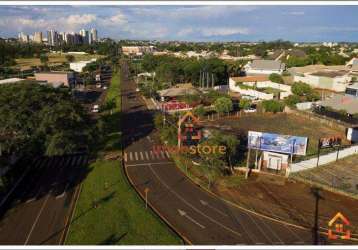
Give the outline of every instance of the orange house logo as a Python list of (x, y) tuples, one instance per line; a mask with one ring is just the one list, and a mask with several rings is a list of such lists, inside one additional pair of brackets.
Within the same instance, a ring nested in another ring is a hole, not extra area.
[(329, 229), (328, 230), (328, 238), (333, 240), (340, 239), (350, 239), (351, 235), (351, 231), (347, 228), (350, 226), (350, 222), (348, 220), (342, 213), (338, 212), (329, 222), (328, 225)]
[[(201, 138), (201, 132), (196, 129), (196, 125), (199, 123), (199, 119), (195, 116), (189, 111), (178, 121), (178, 146), (180, 147), (183, 142), (191, 143), (191, 142), (195, 141), (199, 141)], [(182, 126), (184, 123), (184, 129)]]

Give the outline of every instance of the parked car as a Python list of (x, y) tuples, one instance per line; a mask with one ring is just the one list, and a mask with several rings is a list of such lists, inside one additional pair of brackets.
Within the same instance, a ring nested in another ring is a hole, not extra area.
[(94, 105), (92, 109), (93, 114), (94, 113), (98, 113), (99, 111), (99, 105)]
[(258, 111), (254, 108), (251, 107), (243, 110), (245, 114), (246, 113), (253, 113)]
[(96, 86), (96, 88), (101, 88), (103, 86), (99, 83), (97, 83)]
[(136, 88), (136, 92), (139, 92), (141, 90), (138, 88)]

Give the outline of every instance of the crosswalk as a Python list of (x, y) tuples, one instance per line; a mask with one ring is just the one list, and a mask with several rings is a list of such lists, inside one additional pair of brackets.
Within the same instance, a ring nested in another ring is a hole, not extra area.
[(145, 161), (160, 160), (166, 159), (170, 159), (170, 155), (168, 151), (155, 151), (149, 150), (151, 151), (138, 151), (140, 152), (134, 151), (124, 152), (124, 161), (127, 162)]

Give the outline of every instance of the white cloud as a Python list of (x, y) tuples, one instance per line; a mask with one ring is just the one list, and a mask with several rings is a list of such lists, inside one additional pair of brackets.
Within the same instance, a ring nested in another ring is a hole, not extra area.
[(91, 23), (97, 20), (96, 15), (92, 14), (84, 14), (82, 15), (71, 15), (64, 19), (65, 20), (59, 20), (63, 22), (64, 21), (68, 24), (66, 25), (72, 26), (70, 25), (77, 26), (86, 25)]
[(303, 11), (291, 11), (293, 12), (289, 12), (286, 14), (291, 15), (298, 16), (305, 15), (305, 12)]
[(249, 34), (249, 30), (248, 28), (238, 27), (212, 27), (208, 28), (203, 28), (199, 30), (201, 30), (201, 34), (206, 37), (217, 36), (226, 36), (240, 34), (246, 35)]
[(184, 28), (178, 31), (177, 35), (181, 37), (189, 35), (194, 33), (195, 31), (193, 28), (189, 27), (185, 28)]
[(116, 14), (107, 18), (103, 18), (98, 21), (103, 25), (113, 26), (126, 24), (128, 21), (128, 19), (126, 15), (125, 15), (120, 11), (119, 10)]

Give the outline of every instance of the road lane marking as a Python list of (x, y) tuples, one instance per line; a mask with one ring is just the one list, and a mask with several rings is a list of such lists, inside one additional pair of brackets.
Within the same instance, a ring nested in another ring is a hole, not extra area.
[(135, 154), (135, 160), (138, 161), (138, 153), (137, 152), (133, 153)]
[(147, 151), (145, 151), (146, 160), (149, 160), (149, 156)]
[(127, 164), (124, 166), (129, 167), (144, 166), (148, 167), (149, 163), (151, 165), (162, 165), (173, 164), (173, 162), (166, 161), (168, 162), (153, 162), (145, 163), (131, 164)]
[(130, 158), (129, 156), (131, 162), (133, 160), (132, 153), (133, 152), (129, 152), (129, 153)]
[(160, 151), (160, 153), (162, 157), (162, 159), (165, 159), (165, 156), (163, 151)]
[(25, 245), (27, 245), (28, 242), (35, 227), (42, 213), (43, 209), (44, 209), (47, 202), (50, 196), (51, 195), (47, 195), (47, 196), (41, 207), (41, 208), (32, 226), (24, 244)]
[(238, 232), (235, 231), (219, 222), (209, 216), (205, 214), (200, 210), (187, 201), (181, 196), (172, 189), (161, 179), (160, 178), (150, 165), (149, 163), (149, 168), (159, 181), (163, 186), (164, 186), (171, 192), (179, 199), (183, 202), (188, 206), (192, 208), (192, 209), (206, 218), (215, 224), (240, 237), (242, 237), (242, 235)]
[(214, 207), (207, 202), (203, 200), (200, 200), (200, 203), (204, 206), (206, 206), (214, 210), (218, 213), (219, 213), (224, 216), (228, 217), (228, 215), (224, 213), (220, 210), (215, 207)]
[(198, 222), (188, 215), (187, 214), (186, 212), (180, 209), (178, 209), (178, 213), (181, 214), (179, 215), (188, 219), (195, 224), (203, 229), (205, 229), (205, 226), (204, 226)]
[(153, 151), (150, 151), (150, 153), (151, 159), (155, 159)]
[(144, 160), (143, 154), (144, 153), (140, 152), (140, 156), (141, 160)]

